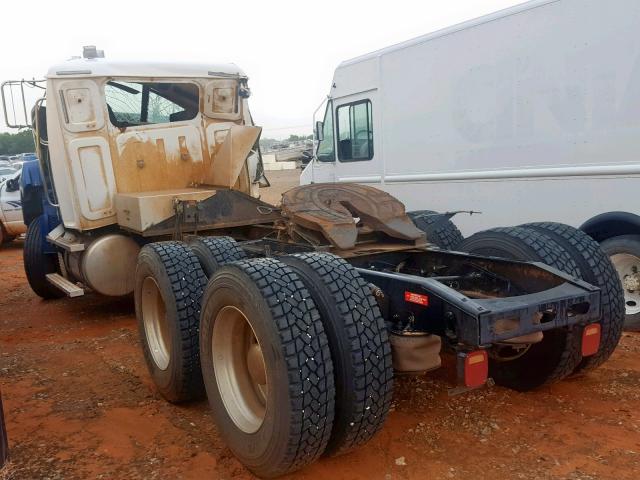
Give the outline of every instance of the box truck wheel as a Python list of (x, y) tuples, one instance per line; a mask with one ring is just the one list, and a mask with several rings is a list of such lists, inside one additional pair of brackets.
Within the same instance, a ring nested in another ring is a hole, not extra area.
[(64, 292), (55, 287), (47, 281), (46, 275), (52, 273), (57, 273), (59, 268), (57, 255), (53, 254), (44, 253), (43, 249), (45, 245), (44, 235), (42, 231), (42, 225), (43, 221), (42, 217), (37, 217), (31, 221), (28, 227), (25, 240), (23, 256), (24, 267), (27, 279), (31, 288), (36, 294), (44, 299), (54, 299), (64, 297)]
[[(490, 351), (490, 365), (489, 374), (498, 384), (522, 391), (529, 390), (564, 378), (572, 373), (581, 360), (581, 336), (574, 331), (561, 328), (543, 332), (544, 336), (540, 342), (515, 347), (506, 345), (496, 346)], [(578, 268), (575, 262), (567, 252), (550, 237), (539, 231), (518, 227), (491, 229), (474, 234), (460, 244), (459, 250), (481, 255), (494, 256), (524, 261), (537, 261), (577, 276)]]
[(208, 280), (201, 268), (197, 258), (186, 245), (180, 242), (159, 242), (148, 244), (142, 248), (139, 254), (135, 275), (135, 287), (134, 292), (136, 316), (145, 359), (152, 378), (161, 394), (171, 402), (180, 402), (202, 397), (204, 393), (200, 364), (199, 347), (199, 323), (202, 294)]
[(286, 265), (272, 257), (235, 262), (222, 267), (212, 277), (204, 294), (201, 320), (200, 347), (202, 355), (202, 370), (208, 398), (221, 437), (242, 463), (259, 477), (275, 477), (298, 469), (318, 458), (325, 450), (333, 425), (335, 392), (331, 354), (322, 321), (312, 298), (298, 275)]
[(345, 453), (366, 442), (379, 430), (385, 421), (392, 398), (393, 371), (390, 345), (384, 320), (368, 285), (354, 267), (341, 258), (327, 253), (303, 253), (281, 257), (282, 261), (291, 267), (300, 277), (309, 291), (320, 313), (328, 339), (334, 366), (336, 393), (336, 414), (330, 440), (325, 453), (329, 455)]
[(527, 224), (523, 227), (536, 229), (551, 237), (565, 249), (572, 257), (578, 266), (579, 278), (601, 289), (601, 303), (603, 316), (599, 323), (601, 327), (601, 341), (599, 350), (596, 354), (583, 359), (576, 369), (576, 372), (596, 368), (607, 360), (616, 348), (621, 336), (625, 317), (624, 296), (618, 275), (614, 266), (603, 249), (593, 238), (580, 230), (564, 224), (549, 222)]
[(233, 261), (245, 259), (247, 256), (234, 239), (230, 237), (195, 237), (189, 241), (189, 246), (198, 259), (203, 270), (209, 279), (219, 267)]
[(446, 215), (437, 213), (438, 212), (427, 210), (420, 210), (406, 213), (414, 223), (417, 228), (425, 232), (427, 236), (427, 240), (441, 248), (448, 250), (454, 250), (464, 239), (460, 231), (454, 223)]
[(602, 242), (601, 247), (605, 253), (609, 256), (621, 281), (624, 296), (626, 316), (624, 326), (625, 329), (631, 331), (640, 331), (640, 236), (636, 235), (626, 235), (611, 238)]

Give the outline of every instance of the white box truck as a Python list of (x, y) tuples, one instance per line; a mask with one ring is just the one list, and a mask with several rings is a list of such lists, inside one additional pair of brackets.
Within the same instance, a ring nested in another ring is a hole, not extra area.
[(640, 3), (636, 0), (536, 0), (343, 62), (335, 71), (315, 158), (302, 174), (301, 182), (359, 182), (382, 188), (404, 202), (408, 210), (429, 208), (438, 211), (473, 210), (483, 214), (456, 216), (456, 222), (466, 236), (492, 226), (551, 220), (575, 225), (596, 239), (613, 259), (626, 291), (627, 321), (640, 322), (640, 233), (640, 51)]

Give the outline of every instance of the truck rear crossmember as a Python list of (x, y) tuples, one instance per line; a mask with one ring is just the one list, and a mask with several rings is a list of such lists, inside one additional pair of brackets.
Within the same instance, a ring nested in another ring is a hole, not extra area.
[[(397, 335), (429, 334), (439, 336), (451, 351), (467, 353), (501, 344), (516, 346), (540, 342), (545, 332), (560, 328), (584, 327), (602, 318), (600, 289), (581, 280), (542, 263), (516, 261), (441, 250), (433, 247), (410, 248), (398, 246), (398, 250), (351, 257), (349, 261), (370, 285), (388, 329)], [(250, 256), (277, 256), (313, 250), (306, 245), (277, 242), (268, 238), (240, 243)], [(461, 376), (459, 383), (464, 385), (465, 379)], [(427, 271), (439, 273), (427, 275)]]
[[(542, 264), (522, 264), (528, 268), (537, 268), (563, 282), (546, 290), (508, 297), (482, 298), (471, 298), (447, 285), (446, 281), (451, 281), (450, 277), (444, 280), (437, 277), (419, 277), (414, 275), (394, 273), (358, 267), (359, 274), (383, 290), (389, 298), (383, 309), (387, 318), (393, 318), (398, 325), (404, 323), (406, 328), (416, 329), (446, 337), (471, 348), (480, 347), (557, 328), (588, 324), (600, 319), (600, 290), (595, 287)], [(407, 299), (407, 293), (427, 296), (427, 305)], [(499, 263), (501, 259), (492, 259)]]

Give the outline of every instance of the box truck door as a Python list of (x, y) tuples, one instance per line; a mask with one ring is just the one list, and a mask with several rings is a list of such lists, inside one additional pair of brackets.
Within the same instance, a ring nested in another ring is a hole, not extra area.
[(373, 89), (369, 91), (337, 98), (333, 102), (333, 111), (335, 127), (334, 132), (336, 143), (335, 181), (376, 184), (381, 182), (383, 170), (382, 165), (382, 156), (379, 152), (380, 148), (380, 130), (377, 126), (376, 111), (377, 90)]

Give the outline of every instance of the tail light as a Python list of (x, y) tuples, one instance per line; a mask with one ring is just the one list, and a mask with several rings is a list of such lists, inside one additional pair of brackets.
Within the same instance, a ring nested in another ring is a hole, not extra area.
[(587, 357), (595, 354), (598, 350), (600, 345), (601, 337), (601, 327), (599, 323), (595, 323), (586, 326), (583, 331), (582, 338), (582, 356)]
[(485, 384), (488, 376), (488, 356), (486, 351), (482, 350), (478, 350), (466, 354), (464, 360), (464, 383), (466, 387), (471, 388), (479, 387)]

